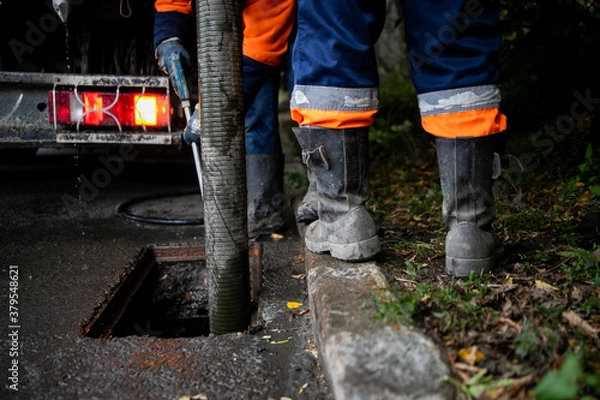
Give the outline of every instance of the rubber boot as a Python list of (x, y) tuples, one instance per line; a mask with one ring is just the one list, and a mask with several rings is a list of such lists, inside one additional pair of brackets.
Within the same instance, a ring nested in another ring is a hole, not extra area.
[(468, 277), (472, 271), (478, 275), (491, 271), (497, 258), (502, 254), (502, 242), (490, 231), (495, 215), (495, 203), (492, 189), (493, 181), (500, 172), (500, 160), (499, 153), (503, 151), (505, 134), (497, 134), (483, 137), (450, 139), (436, 138), (436, 144), (443, 200), (443, 218), (449, 229), (445, 242), (446, 255), (445, 260), (446, 270), (450, 275), (458, 277)]
[(284, 212), (285, 202), (285, 196), (283, 188), (284, 160), (283, 154), (273, 154), (271, 155), (261, 154), (246, 155), (247, 175), (248, 207), (247, 206), (248, 218), (248, 234), (250, 238), (263, 234), (268, 235), (283, 230), (285, 226)]
[[(309, 165), (306, 165), (307, 169), (307, 174), (309, 185), (303, 199), (296, 212), (296, 221), (309, 224), (318, 219), (318, 197), (316, 191), (316, 177)], [(298, 142), (302, 149), (310, 148), (311, 146), (309, 139), (309, 129), (304, 129), (294, 128), (293, 130)]]
[(329, 252), (332, 257), (345, 261), (363, 261), (369, 259), (379, 252), (380, 248), (375, 223), (364, 206), (370, 195), (368, 177), (368, 128), (336, 130), (302, 127), (294, 129), (296, 136), (307, 134), (309, 146), (303, 147), (302, 155), (303, 161), (314, 175), (318, 200), (318, 219), (310, 224), (306, 231), (305, 240), (306, 247), (311, 251), (319, 253)]
[(303, 199), (296, 212), (296, 221), (301, 223), (310, 224), (318, 219), (318, 197), (316, 191), (316, 177), (311, 172), (307, 170), (307, 174), (309, 182), (309, 185), (306, 193)]

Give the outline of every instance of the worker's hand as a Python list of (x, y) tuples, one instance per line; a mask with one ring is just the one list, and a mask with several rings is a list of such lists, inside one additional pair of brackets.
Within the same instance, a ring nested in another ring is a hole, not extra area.
[(183, 134), (183, 138), (186, 143), (190, 144), (195, 143), (200, 144), (200, 129), (199, 110), (199, 106), (197, 103), (194, 112), (188, 122)]
[[(190, 71), (192, 70), (192, 62), (189, 54), (178, 37), (174, 37), (165, 40), (158, 45), (155, 52), (159, 68), (170, 77), (173, 86), (179, 97), (178, 89), (182, 87), (182, 85), (186, 85), (185, 78), (190, 75)], [(177, 63), (173, 62), (176, 54), (179, 54), (180, 64), (183, 69), (183, 75), (176, 70), (178, 68)]]

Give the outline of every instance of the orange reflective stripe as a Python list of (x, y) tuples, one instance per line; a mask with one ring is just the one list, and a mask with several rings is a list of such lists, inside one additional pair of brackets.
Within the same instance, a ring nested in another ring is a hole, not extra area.
[(193, 13), (192, 5), (191, 0), (155, 0), (155, 7), (156, 11), (161, 12), (166, 12), (175, 11), (190, 15)]
[(496, 108), (472, 110), (453, 113), (425, 116), (421, 117), (422, 126), (425, 131), (437, 137), (444, 138), (471, 137), (477, 137), (495, 134), (505, 130), (507, 126), (506, 117)]
[(372, 110), (356, 112), (344, 111), (332, 111), (296, 108), (290, 108), (291, 118), (301, 126), (313, 126), (331, 129), (346, 129), (368, 127), (373, 123), (373, 118), (377, 111)]
[(255, 60), (268, 65), (276, 66), (281, 63), (281, 59), (287, 48), (288, 39), (293, 27), (295, 15), (295, 0), (247, 0), (243, 13), (244, 34), (243, 47), (243, 54)]

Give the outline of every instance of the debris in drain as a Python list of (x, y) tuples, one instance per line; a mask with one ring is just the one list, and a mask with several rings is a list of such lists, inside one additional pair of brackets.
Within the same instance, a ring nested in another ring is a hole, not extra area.
[[(165, 338), (208, 336), (210, 332), (208, 305), (208, 273), (204, 246), (169, 246), (167, 247), (147, 247), (142, 250), (135, 264), (99, 310), (83, 328), (84, 335), (94, 338), (104, 338), (131, 336), (149, 336)], [(250, 242), (249, 249), (252, 300), (257, 306), (262, 280), (262, 244)]]
[(136, 335), (168, 338), (202, 336), (207, 336), (210, 332), (208, 312), (208, 288), (206, 284), (207, 271), (204, 265), (198, 265), (202, 262), (180, 262), (176, 263), (157, 263), (151, 270), (112, 332), (112, 337), (118, 337)]

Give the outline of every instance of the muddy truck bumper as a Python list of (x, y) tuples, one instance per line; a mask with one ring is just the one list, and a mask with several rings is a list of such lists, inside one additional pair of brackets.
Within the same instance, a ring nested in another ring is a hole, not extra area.
[(177, 100), (170, 90), (168, 78), (160, 76), (128, 76), (6, 72), (0, 71), (0, 147), (58, 147), (75, 144), (104, 145), (122, 144), (176, 146), (181, 146), (181, 120), (185, 121), (179, 108), (172, 105), (172, 100)]

